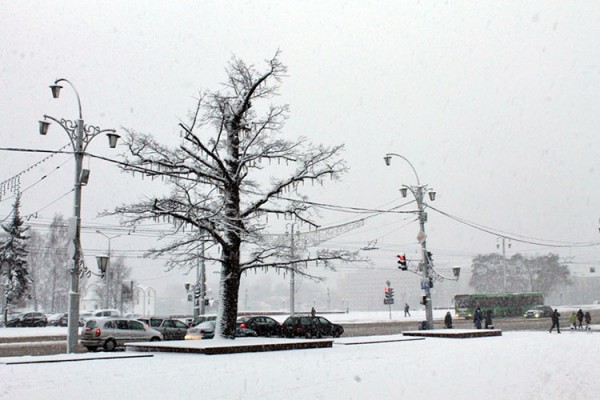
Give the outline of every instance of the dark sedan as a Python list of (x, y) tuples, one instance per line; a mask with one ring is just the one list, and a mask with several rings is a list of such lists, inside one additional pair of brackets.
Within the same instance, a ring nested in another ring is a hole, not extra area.
[(148, 326), (162, 333), (165, 340), (184, 340), (188, 327), (188, 325), (181, 321), (177, 319), (161, 318), (155, 317), (150, 318), (139, 318), (139, 320), (143, 322)]
[(241, 328), (247, 328), (255, 331), (258, 336), (264, 336), (268, 337), (273, 336), (281, 336), (281, 326), (279, 322), (272, 318), (267, 316), (246, 316), (238, 318), (237, 322), (237, 326)]
[(296, 336), (309, 338), (327, 336), (339, 337), (343, 334), (344, 330), (342, 326), (331, 322), (322, 316), (290, 316), (285, 320), (281, 326), (282, 335), (286, 337), (294, 337)]
[(45, 327), (48, 323), (46, 315), (42, 313), (38, 312), (28, 312), (14, 315), (7, 320), (6, 327)]

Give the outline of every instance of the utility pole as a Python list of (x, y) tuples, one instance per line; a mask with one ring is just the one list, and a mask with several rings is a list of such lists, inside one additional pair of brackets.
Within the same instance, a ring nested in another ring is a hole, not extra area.
[(436, 193), (426, 185), (421, 185), (417, 172), (411, 162), (405, 157), (399, 154), (393, 153), (387, 153), (384, 159), (386, 165), (390, 166), (392, 156), (399, 157), (408, 163), (415, 175), (417, 184), (416, 186), (411, 186), (403, 185), (400, 190), (403, 197), (406, 197), (408, 190), (412, 193), (416, 200), (418, 208), (419, 230), (417, 238), (421, 245), (422, 259), (421, 264), (423, 277), (421, 283), (421, 287), (425, 294), (423, 302), (426, 308), (427, 329), (433, 329), (433, 309), (430, 289), (432, 282), (432, 261), (427, 250), (427, 236), (425, 232), (425, 223), (427, 220), (423, 198), (427, 192), (430, 200), (434, 202)]
[[(504, 237), (498, 237), (497, 240), (497, 248), (501, 247), (500, 246), (500, 239), (502, 243), (502, 248), (503, 270), (503, 292), (507, 294), (507, 285), (506, 268), (507, 264), (506, 259), (506, 241), (505, 243), (506, 238)], [(509, 238), (508, 240), (508, 245), (509, 249), (511, 246), (511, 242)]]
[(291, 232), (290, 246), (290, 256), (292, 263), (291, 267), (290, 284), (290, 315), (293, 316), (295, 315), (295, 272), (296, 268), (295, 259), (295, 254), (294, 231), (294, 227), (298, 224), (294, 223), (289, 224)]
[[(327, 228), (314, 230), (310, 232), (299, 233), (294, 230), (299, 226), (295, 222), (286, 224), (286, 235), (272, 235), (266, 239), (273, 245), (277, 246), (287, 246), (287, 235), (291, 233), (290, 243), (290, 260), (292, 261), (290, 267), (290, 314), (293, 316), (295, 312), (295, 273), (298, 265), (294, 262), (296, 255), (296, 245), (302, 251), (311, 245), (318, 245), (346, 232), (364, 225), (364, 219)], [(288, 227), (292, 233), (287, 232)], [(295, 234), (300, 240), (296, 240)]]
[(198, 300), (199, 302), (199, 314), (204, 316), (206, 309), (205, 311), (206, 303), (205, 305), (206, 299), (206, 281), (205, 256), (205, 242), (206, 241), (202, 240), (201, 245), (200, 270), (199, 277), (197, 275), (197, 283), (199, 278), (199, 282), (200, 296)]

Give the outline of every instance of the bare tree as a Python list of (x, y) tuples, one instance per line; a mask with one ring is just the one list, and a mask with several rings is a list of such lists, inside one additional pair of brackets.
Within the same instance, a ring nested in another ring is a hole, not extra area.
[(44, 287), (43, 282), (45, 281), (44, 266), (44, 250), (45, 242), (43, 237), (38, 232), (31, 230), (29, 234), (29, 238), (28, 243), (29, 251), (27, 255), (27, 262), (30, 268), (30, 276), (31, 280), (30, 287), (31, 300), (35, 311), (42, 310), (48, 310), (44, 298)]
[(104, 301), (108, 292), (107, 288), (107, 284), (110, 284), (110, 296), (107, 302), (109, 308), (115, 308), (122, 311), (124, 304), (131, 300), (124, 300), (127, 296), (131, 297), (129, 293), (130, 289), (127, 288), (131, 287), (126, 282), (130, 277), (132, 268), (126, 265), (124, 257), (120, 256), (110, 261), (110, 267), (107, 273), (102, 278), (100, 285), (94, 285), (96, 295)]
[[(265, 105), (261, 103), (277, 95), (287, 68), (279, 61), (279, 51), (267, 64), (262, 72), (234, 57), (226, 69), (227, 75), (222, 91), (202, 92), (188, 123), (180, 123), (182, 142), (178, 148), (170, 148), (157, 142), (149, 135), (129, 131), (125, 141), (129, 151), (125, 158), (124, 170), (164, 178), (172, 190), (168, 195), (118, 207), (108, 214), (122, 214), (125, 223), (134, 224), (150, 219), (167, 219), (177, 225), (179, 234), (185, 231), (185, 239), (174, 239), (168, 244), (151, 252), (155, 256), (176, 252), (180, 255), (172, 259), (171, 266), (179, 264), (195, 265), (196, 257), (202, 257), (197, 250), (202, 240), (209, 240), (219, 251), (211, 250), (203, 256), (206, 260), (220, 263), (221, 269), (217, 335), (226, 338), (234, 338), (239, 286), (242, 273), (255, 268), (293, 269), (297, 273), (312, 276), (305, 267), (310, 263), (318, 262), (322, 266), (333, 269), (332, 260), (353, 261), (357, 254), (344, 251), (324, 250), (291, 258), (287, 248), (267, 239), (264, 234), (269, 215), (284, 215), (296, 221), (314, 226), (313, 214), (299, 191), (305, 183), (321, 182), (326, 178), (336, 179), (348, 169), (340, 156), (343, 146), (312, 145), (305, 138), (285, 139), (281, 131), (288, 114), (288, 105)], [(282, 193), (299, 200), (293, 201), (283, 198)]]
[(45, 286), (45, 290), (49, 303), (50, 311), (55, 312), (64, 311), (67, 307), (66, 301), (67, 297), (67, 290), (69, 286), (69, 277), (68, 273), (69, 263), (69, 258), (67, 249), (69, 242), (69, 237), (67, 224), (64, 218), (61, 214), (55, 214), (46, 238), (46, 252), (45, 256), (47, 265), (46, 270), (46, 278), (45, 282), (39, 284)]

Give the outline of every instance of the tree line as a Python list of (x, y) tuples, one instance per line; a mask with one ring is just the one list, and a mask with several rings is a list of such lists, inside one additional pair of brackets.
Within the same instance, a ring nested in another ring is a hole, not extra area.
[[(21, 309), (28, 309), (50, 313), (68, 312), (69, 270), (72, 266), (72, 260), (67, 252), (71, 240), (69, 236), (67, 220), (60, 214), (54, 216), (47, 233), (43, 234), (30, 229), (24, 222), (20, 214), (20, 196), (17, 197), (7, 223), (2, 225), (0, 236), (0, 293), (2, 297), (2, 313), (5, 324), (10, 311)], [(86, 296), (93, 295), (104, 303), (110, 304), (116, 308), (120, 308), (132, 301), (131, 286), (124, 283), (130, 277), (130, 268), (125, 265), (123, 258), (119, 257), (112, 262), (112, 272), (98, 283), (88, 284), (91, 273), (90, 268), (83, 268), (84, 273), (81, 278), (81, 288)], [(108, 278), (113, 289), (109, 301), (105, 300), (107, 282)]]
[(507, 259), (499, 254), (493, 254), (477, 255), (472, 262), (472, 273), (470, 284), (477, 292), (486, 293), (496, 293), (507, 292), (511, 293), (526, 292), (538, 292), (547, 295), (559, 287), (572, 284), (568, 265), (561, 261), (558, 255), (550, 253), (546, 255), (529, 257), (518, 253)]

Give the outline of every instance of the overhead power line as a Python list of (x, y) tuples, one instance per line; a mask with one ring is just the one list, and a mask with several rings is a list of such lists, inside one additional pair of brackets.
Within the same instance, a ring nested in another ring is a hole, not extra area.
[(506, 232), (471, 222), (459, 217), (450, 214), (428, 205), (429, 208), (447, 217), (460, 223), (483, 232), (493, 235), (507, 238), (517, 242), (541, 246), (548, 247), (566, 248), (573, 247), (587, 247), (600, 246), (600, 242), (577, 242), (573, 243), (569, 242), (555, 241), (544, 239), (534, 238)]

